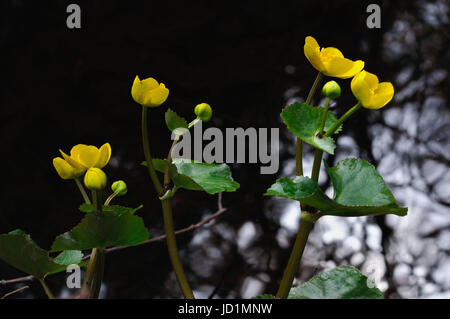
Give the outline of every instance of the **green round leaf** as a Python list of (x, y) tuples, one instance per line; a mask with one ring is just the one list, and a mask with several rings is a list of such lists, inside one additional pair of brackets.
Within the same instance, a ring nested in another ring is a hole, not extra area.
[(53, 243), (51, 251), (74, 250), (81, 250), (90, 249), (98, 247), (125, 246), (132, 246), (140, 244), (144, 242), (149, 238), (149, 234), (141, 218), (131, 213), (119, 213), (111, 211), (95, 212), (87, 213), (82, 222), (70, 231), (58, 236)]
[(379, 289), (375, 287), (374, 283), (365, 276), (359, 272), (356, 268), (348, 266), (342, 266), (314, 277), (304, 284), (296, 288), (292, 288), (287, 299), (382, 299), (383, 295)]
[(230, 168), (225, 164), (201, 163), (189, 160), (179, 159), (174, 159), (173, 164), (177, 167), (177, 171), (181, 174), (189, 177), (200, 186), (209, 194), (213, 194), (225, 191), (232, 192), (238, 189), (240, 185), (232, 179)]
[[(169, 163), (165, 160), (157, 159), (153, 159), (153, 164), (156, 171), (164, 172), (166, 166), (169, 166), (169, 175), (176, 186), (190, 190), (202, 190), (210, 194), (213, 194), (226, 191), (227, 192), (232, 192), (236, 190), (241, 186), (232, 179), (230, 168), (225, 164), (204, 163), (183, 159), (174, 159), (172, 163)], [(146, 165), (145, 161), (142, 165)]]
[(334, 200), (339, 203), (344, 205), (359, 206), (387, 206), (395, 202), (393, 195), (386, 185), (383, 179), (376, 170), (374, 166), (363, 160), (354, 158), (340, 161), (336, 166), (331, 168), (323, 161), (327, 171), (331, 179), (335, 191)]
[(327, 196), (321, 190), (316, 182), (307, 177), (301, 176), (297, 176), (292, 179), (286, 177), (278, 180), (268, 189), (264, 195), (269, 196), (277, 196), (297, 200), (303, 203), (316, 208), (325, 213), (327, 213), (337, 205)]
[(173, 132), (177, 135), (181, 135), (188, 131), (188, 125), (186, 120), (170, 109), (168, 109), (165, 114), (165, 121), (167, 126), (169, 130)]
[(83, 255), (82, 251), (76, 250), (66, 250), (62, 252), (58, 255), (58, 256), (54, 258), (54, 262), (59, 263), (57, 264), (65, 265), (78, 264), (82, 261)]
[[(155, 170), (160, 172), (164, 172), (167, 165), (169, 168), (169, 175), (174, 184), (182, 188), (190, 190), (203, 190), (203, 188), (199, 185), (191, 178), (185, 175), (179, 174), (177, 168), (173, 163), (169, 163), (165, 160), (159, 159), (153, 159), (153, 163)], [(146, 161), (142, 164), (146, 166)]]
[[(330, 137), (319, 137), (319, 131), (321, 123), (321, 119), (323, 111), (323, 107), (313, 107), (306, 104), (296, 102), (284, 108), (281, 114), (281, 117), (289, 130), (298, 137), (307, 143), (330, 154), (334, 154), (334, 150), (336, 146), (334, 140)], [(335, 116), (330, 112), (328, 112), (324, 129), (325, 131), (333, 125), (337, 120)], [(335, 132), (335, 133), (339, 132), (340, 128)]]
[(76, 251), (64, 252), (55, 258), (50, 257), (48, 251), (41, 248), (32, 240), (30, 236), (19, 230), (6, 234), (0, 234), (0, 258), (12, 266), (20, 270), (37, 278), (42, 279), (49, 274), (60, 272), (65, 270), (67, 264), (78, 264), (81, 262), (82, 254), (80, 251)]
[(351, 217), (358, 216), (388, 214), (392, 214), (403, 216), (407, 214), (407, 208), (399, 206), (382, 178), (370, 163), (357, 158), (340, 161), (336, 167), (332, 168), (326, 167), (332, 181), (335, 193), (334, 199), (330, 199), (319, 187), (317, 183), (306, 177), (298, 176), (292, 179), (286, 178), (280, 179), (268, 189), (265, 195), (283, 197), (297, 200), (305, 204), (316, 208), (326, 215), (331, 215)]

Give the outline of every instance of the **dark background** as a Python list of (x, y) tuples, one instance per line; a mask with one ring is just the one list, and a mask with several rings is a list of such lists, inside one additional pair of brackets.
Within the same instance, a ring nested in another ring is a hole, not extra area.
[[(448, 299), (450, 290), (449, 227), (449, 125), (448, 94), (449, 44), (448, 1), (257, 1), (235, 2), (202, 1), (174, 2), (76, 1), (81, 7), (81, 29), (67, 29), (66, 1), (1, 1), (1, 39), (3, 83), (1, 87), (1, 151), (2, 183), (0, 217), (0, 234), (21, 227), (42, 247), (48, 249), (55, 237), (75, 226), (83, 217), (76, 207), (83, 201), (73, 182), (60, 180), (52, 165), (52, 159), (79, 142), (99, 146), (108, 141), (112, 147), (112, 160), (105, 170), (110, 180), (125, 179), (130, 192), (115, 203), (132, 206), (145, 205), (140, 212), (153, 237), (162, 233), (162, 218), (159, 204), (145, 169), (138, 164), (143, 160), (140, 131), (140, 106), (132, 100), (130, 92), (134, 76), (157, 78), (170, 89), (169, 99), (162, 107), (150, 110), (149, 126), (152, 138), (152, 152), (155, 157), (166, 156), (170, 143), (170, 135), (163, 121), (163, 114), (168, 106), (189, 120), (193, 119), (193, 106), (206, 101), (213, 107), (214, 117), (203, 127), (280, 127), (280, 173), (276, 175), (259, 175), (259, 164), (232, 165), (233, 177), (242, 185), (238, 192), (223, 194), (223, 204), (229, 210), (216, 221), (201, 229), (179, 236), (178, 241), (190, 284), (198, 297), (240, 298), (263, 292), (275, 293), (290, 251), (289, 243), (293, 241), (296, 218), (281, 220), (289, 203), (265, 198), (261, 194), (281, 175), (293, 176), (294, 140), (279, 119), (281, 108), (293, 101), (305, 99), (316, 73), (303, 54), (304, 37), (312, 34), (322, 46), (337, 46), (348, 58), (365, 60), (365, 69), (394, 84), (397, 97), (385, 108), (378, 111), (363, 110), (349, 120), (338, 142), (340, 149), (335, 158), (327, 158), (330, 165), (345, 157), (359, 156), (377, 166), (401, 204), (410, 208), (408, 217), (385, 217), (354, 219), (336, 222), (325, 218), (319, 222), (306, 249), (299, 284), (314, 274), (341, 264), (352, 264), (371, 274), (370, 266), (380, 262), (382, 271), (376, 279), (388, 298), (432, 297)], [(174, 278), (164, 243), (154, 243), (107, 254), (103, 298), (177, 298), (181, 296)], [(179, 191), (173, 201), (176, 228), (183, 228), (199, 221), (217, 209), (217, 197), (198, 192)], [(356, 102), (349, 89), (350, 80), (337, 80), (344, 91), (333, 111), (339, 115)], [(381, 29), (369, 29), (366, 25), (368, 3), (380, 3), (382, 16)], [(55, 293), (65, 296), (73, 293), (64, 288), (65, 274), (57, 274), (46, 279)], [(32, 282), (27, 290), (12, 297), (43, 298), (44, 294), (38, 283)], [(23, 276), (21, 272), (0, 261), (0, 280)], [(0, 286), (0, 296), (16, 287), (20, 285)], [(306, 166), (312, 164), (312, 150), (307, 148)], [(323, 175), (323, 187), (330, 185)], [(313, 103), (321, 102), (318, 93)]]

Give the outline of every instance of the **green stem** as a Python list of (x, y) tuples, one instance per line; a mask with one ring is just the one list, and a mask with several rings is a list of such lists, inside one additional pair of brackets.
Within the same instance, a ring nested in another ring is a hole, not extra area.
[(183, 294), (186, 299), (194, 299), (194, 296), (186, 277), (181, 261), (179, 257), (177, 245), (174, 231), (172, 211), (170, 199), (165, 199), (161, 201), (163, 213), (164, 225), (169, 256), (178, 282), (181, 290)]
[(39, 281), (44, 289), (45, 292), (49, 299), (55, 299), (54, 295), (53, 294), (45, 282), (44, 279), (39, 279)]
[(86, 272), (83, 282), (80, 294), (80, 299), (86, 299), (91, 298), (92, 292), (92, 284), (94, 280), (95, 275), (96, 265), (97, 265), (99, 256), (98, 255), (99, 250), (97, 248), (93, 248), (91, 253)]
[[(296, 144), (296, 175), (298, 176), (302, 176), (303, 174), (303, 157), (302, 153), (303, 153), (302, 141), (301, 139), (297, 137)], [(322, 78), (323, 77), (321, 72), (319, 72), (316, 77), (314, 82), (309, 92), (306, 100), (305, 103), (309, 105), (313, 97)]]
[(93, 281), (92, 282), (91, 293), (89, 298), (92, 299), (98, 299), (100, 291), (102, 279), (103, 279), (104, 269), (105, 257), (104, 248), (96, 248), (97, 250), (97, 256), (95, 266)]
[(113, 199), (118, 195), (120, 191), (115, 191), (117, 192), (113, 192), (106, 200), (104, 204), (104, 206), (108, 206), (112, 200)]
[(92, 193), (93, 205), (97, 212), (101, 212), (102, 211), (101, 200), (101, 191), (92, 190)]
[(359, 110), (362, 106), (360, 102), (357, 103), (357, 104), (350, 109), (335, 122), (327, 131), (324, 135), (324, 137), (328, 137), (332, 135), (339, 127), (344, 121), (354, 113)]
[(153, 183), (155, 189), (158, 195), (161, 196), (163, 192), (162, 186), (159, 180), (153, 165), (152, 160), (149, 143), (147, 125), (147, 120), (148, 108), (144, 106), (142, 108), (142, 130), (143, 146), (145, 158), (147, 165), (150, 177)]
[(286, 267), (278, 290), (276, 297), (282, 299), (286, 299), (288, 295), (291, 288), (294, 277), (298, 269), (309, 234), (312, 229), (315, 222), (320, 216), (319, 214), (312, 214), (302, 211), (301, 216), (301, 221), (298, 233)]
[(91, 202), (85, 190), (78, 177), (74, 179), (81, 193), (86, 204), (91, 204)]
[[(179, 255), (174, 231), (172, 209), (169, 197), (161, 200), (161, 204), (163, 212), (164, 225), (169, 256), (179, 285), (183, 294), (186, 299), (195, 299), (186, 277)], [(160, 198), (164, 195), (164, 191), (153, 166), (152, 159), (150, 151), (147, 127), (147, 108), (143, 106), (142, 115), (142, 132), (144, 153), (150, 177), (157, 193)], [(164, 178), (165, 182), (169, 182), (168, 169), (165, 170)], [(171, 151), (169, 151), (168, 158), (170, 161)], [(174, 140), (172, 147), (177, 143)]]
[[(96, 247), (98, 248), (93, 248), (91, 254), (88, 265), (83, 283), (80, 294), (80, 299), (97, 299), (99, 295), (101, 284), (103, 278), (104, 268), (104, 248), (100, 247)], [(93, 204), (97, 212), (101, 212), (101, 191), (92, 190), (92, 194)]]
[[(323, 151), (317, 148), (315, 150), (314, 159), (311, 176), (311, 179), (317, 182), (319, 177), (321, 163), (323, 152)], [(323, 110), (322, 115), (321, 123), (319, 129), (319, 137), (321, 137), (322, 136), (326, 121), (328, 109), (330, 101), (330, 98), (327, 97), (325, 103)]]
[(329, 105), (330, 101), (330, 98), (327, 97), (325, 103), (322, 114), (321, 123), (319, 129), (319, 134), (322, 134), (325, 126), (327, 115)]
[(321, 72), (318, 72), (318, 73), (312, 86), (310, 90), (306, 100), (305, 103), (309, 105), (319, 85), (321, 81), (323, 76)]
[(301, 139), (297, 137), (296, 144), (296, 175), (299, 176), (303, 176), (303, 166), (302, 151), (303, 153), (302, 141)]
[(312, 167), (311, 179), (317, 182), (318, 182), (319, 175), (320, 171), (321, 162), (323, 154), (323, 151), (319, 149), (316, 148), (315, 151), (314, 156), (313, 169)]
[[(90, 297), (91, 291), (91, 287), (94, 275), (95, 265), (97, 262), (97, 249), (93, 247), (86, 272), (80, 292), (80, 299), (86, 299)], [(82, 194), (86, 204), (92, 204), (84, 188), (78, 178), (76, 178), (75, 181)], [(93, 200), (96, 201), (98, 196), (93, 194)], [(96, 202), (93, 206), (97, 206)]]
[(188, 124), (188, 129), (189, 129), (194, 126), (194, 125), (200, 121), (202, 121), (198, 118), (195, 119), (191, 122)]
[[(164, 176), (164, 188), (166, 189), (168, 188), (170, 183), (169, 166), (167, 166), (165, 167)], [(178, 142), (178, 141), (179, 140), (175, 139), (172, 144), (169, 150), (167, 157), (167, 162), (170, 163), (172, 162), (172, 152), (175, 146)]]

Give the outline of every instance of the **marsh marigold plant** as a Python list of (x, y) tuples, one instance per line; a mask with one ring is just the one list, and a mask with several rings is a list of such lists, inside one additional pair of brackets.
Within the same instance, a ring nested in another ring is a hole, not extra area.
[[(363, 109), (380, 109), (392, 100), (395, 91), (391, 82), (379, 82), (377, 75), (363, 70), (364, 61), (345, 58), (341, 51), (333, 47), (321, 48), (313, 37), (307, 36), (304, 45), (304, 53), (307, 59), (318, 72), (305, 103), (294, 102), (282, 110), (281, 117), (288, 130), (296, 136), (296, 176), (280, 178), (274, 182), (264, 195), (286, 198), (299, 202), (300, 227), (275, 296), (266, 294), (258, 298), (383, 298), (382, 292), (355, 268), (346, 266), (338, 267), (297, 287), (292, 287), (309, 235), (317, 221), (324, 216), (352, 217), (391, 214), (402, 216), (407, 215), (407, 208), (399, 206), (382, 177), (371, 163), (358, 158), (350, 158), (339, 161), (333, 168), (323, 161), (323, 154), (334, 155), (337, 146), (335, 135), (342, 131), (344, 122), (357, 111)], [(49, 251), (42, 249), (23, 230), (16, 230), (0, 235), (0, 258), (39, 280), (49, 298), (55, 298), (44, 280), (45, 276), (66, 270), (67, 265), (84, 265), (84, 260), (89, 260), (78, 298), (98, 298), (104, 272), (105, 254), (111, 246), (123, 248), (148, 243), (150, 235), (143, 219), (137, 215), (142, 205), (134, 208), (110, 204), (114, 200), (128, 193), (127, 183), (120, 179), (112, 183), (110, 190), (106, 187), (108, 179), (102, 168), (108, 164), (111, 156), (111, 148), (108, 142), (100, 147), (82, 144), (75, 145), (67, 155), (60, 149), (61, 157), (53, 158), (53, 164), (60, 178), (74, 180), (84, 200), (79, 209), (82, 213), (82, 220), (73, 228), (56, 237)], [(172, 137), (166, 154), (156, 154), (154, 159), (151, 152), (151, 139), (161, 140), (164, 135), (155, 137), (152, 128), (148, 126), (148, 113), (153, 117), (161, 116), (161, 112), (149, 109), (160, 106), (168, 99), (169, 91), (165, 85), (150, 77), (143, 80), (136, 76), (131, 88), (131, 95), (134, 101), (141, 105), (142, 155), (146, 161), (140, 163), (147, 168), (153, 187), (149, 193), (160, 202), (168, 255), (181, 292), (186, 299), (196, 298), (184, 270), (182, 258), (179, 254), (172, 210), (172, 199), (180, 191), (203, 191), (210, 195), (236, 191), (241, 186), (233, 180), (229, 165), (221, 163), (202, 163), (183, 158), (175, 158), (174, 149), (182, 136), (198, 123), (209, 121), (214, 113), (208, 103), (196, 104), (190, 117), (185, 119), (169, 108), (165, 112), (163, 119)], [(332, 101), (341, 98), (341, 86), (334, 80), (327, 82), (322, 89), (324, 100), (323, 106), (313, 106), (314, 95), (324, 75), (344, 79), (353, 78), (350, 84), (351, 91), (358, 101), (354, 106), (348, 109), (338, 109), (339, 117), (329, 110)], [(314, 148), (314, 159), (310, 175), (303, 170), (303, 141)], [(332, 184), (334, 196), (330, 197), (319, 185), (322, 162)], [(154, 213), (159, 207), (145, 207), (145, 213)], [(219, 210), (215, 216), (224, 211), (219, 197)], [(136, 263), (147, 260), (136, 255)], [(91, 249), (90, 256), (83, 256), (84, 251)], [(112, 191), (105, 201), (102, 196)], [(84, 174), (84, 186), (79, 177)], [(151, 270), (144, 276), (153, 276)]]

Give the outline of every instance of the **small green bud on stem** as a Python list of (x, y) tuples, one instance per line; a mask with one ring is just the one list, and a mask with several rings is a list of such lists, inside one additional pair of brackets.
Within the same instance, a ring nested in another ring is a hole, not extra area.
[(325, 97), (332, 99), (336, 99), (340, 97), (341, 93), (341, 89), (338, 83), (334, 81), (328, 81), (323, 87), (322, 91)]
[(122, 180), (117, 180), (119, 181), (115, 181), (112, 185), (111, 188), (114, 193), (117, 193), (117, 196), (121, 196), (126, 195), (127, 191), (127, 187), (126, 183)]
[(202, 120), (202, 121), (206, 122), (210, 120), (212, 116), (212, 110), (210, 105), (206, 103), (200, 103), (195, 107), (194, 112), (198, 119)]

